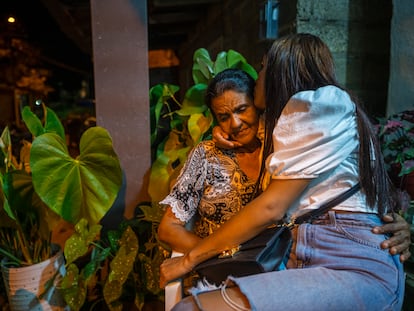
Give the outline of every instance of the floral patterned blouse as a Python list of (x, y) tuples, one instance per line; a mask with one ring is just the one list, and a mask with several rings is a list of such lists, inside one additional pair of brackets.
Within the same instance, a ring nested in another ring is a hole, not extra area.
[(216, 147), (213, 141), (203, 141), (192, 150), (169, 195), (159, 203), (171, 206), (174, 214), (177, 218), (184, 222), (188, 223), (197, 212), (198, 214), (193, 230), (196, 234), (202, 238), (207, 236), (220, 227), (220, 225), (229, 219), (251, 200), (254, 192), (256, 181), (248, 177), (240, 168), (233, 150), (221, 149)]

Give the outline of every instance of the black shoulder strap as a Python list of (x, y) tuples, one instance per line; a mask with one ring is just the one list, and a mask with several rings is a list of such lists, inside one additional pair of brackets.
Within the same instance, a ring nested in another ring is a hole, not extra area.
[(335, 206), (339, 204), (347, 199), (357, 192), (360, 188), (360, 184), (358, 183), (343, 193), (331, 200), (327, 202), (318, 208), (307, 213), (299, 216), (292, 222), (295, 224), (300, 224), (306, 222), (308, 222), (317, 217), (323, 214)]

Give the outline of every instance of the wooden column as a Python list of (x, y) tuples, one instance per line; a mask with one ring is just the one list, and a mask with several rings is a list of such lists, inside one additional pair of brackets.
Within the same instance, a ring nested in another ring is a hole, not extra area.
[(123, 190), (104, 222), (116, 225), (122, 215), (128, 218), (132, 217), (135, 206), (141, 201), (148, 200), (147, 187), (147, 177), (151, 162), (150, 153), (149, 83), (147, 25), (147, 6), (146, 1), (138, 0), (91, 0), (91, 14), (96, 110), (97, 124), (108, 129), (113, 139), (115, 149), (120, 158), (124, 173), (124, 185)]

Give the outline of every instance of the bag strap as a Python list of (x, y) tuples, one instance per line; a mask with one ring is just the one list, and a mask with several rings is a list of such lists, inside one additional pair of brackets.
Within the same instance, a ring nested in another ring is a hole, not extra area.
[(300, 223), (308, 222), (323, 214), (335, 206), (344, 201), (350, 197), (354, 194), (360, 189), (360, 185), (359, 182), (349, 189), (338, 196), (322, 205), (317, 209), (311, 211), (305, 214), (299, 216), (295, 219), (292, 219), (291, 223), (288, 225), (302, 224)]

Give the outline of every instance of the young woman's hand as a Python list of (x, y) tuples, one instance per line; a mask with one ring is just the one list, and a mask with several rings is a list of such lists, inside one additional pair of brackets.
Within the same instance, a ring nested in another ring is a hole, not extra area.
[(406, 222), (404, 218), (398, 214), (388, 214), (383, 217), (383, 221), (386, 222), (384, 225), (375, 227), (373, 228), (373, 232), (379, 234), (391, 233), (393, 235), (388, 239), (381, 243), (381, 247), (384, 249), (389, 249), (389, 252), (394, 255), (396, 254), (400, 254), (400, 261), (405, 262), (411, 255), (409, 248), (411, 241), (410, 225)]

